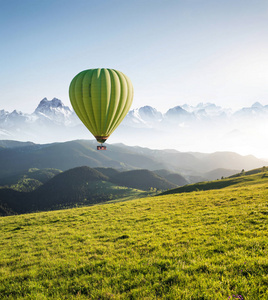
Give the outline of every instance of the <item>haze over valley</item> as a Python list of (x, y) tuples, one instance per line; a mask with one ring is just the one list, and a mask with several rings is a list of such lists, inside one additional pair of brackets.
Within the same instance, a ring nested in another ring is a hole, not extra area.
[[(250, 107), (242, 107), (235, 111), (229, 108), (224, 108), (212, 103), (200, 103), (195, 106), (184, 104), (172, 107), (164, 113), (151, 106), (145, 106), (130, 110), (126, 117), (117, 129), (108, 140), (108, 144), (121, 143), (131, 146), (139, 146), (154, 149), (174, 149), (181, 152), (198, 152), (211, 153), (219, 151), (230, 151), (245, 155), (251, 154), (261, 158), (267, 158), (268, 140), (268, 106), (255, 101)], [(50, 100), (44, 98), (37, 106), (33, 113), (29, 114), (15, 110), (11, 113), (4, 109), (0, 110), (0, 139), (9, 140), (30, 141), (36, 143), (44, 143), (59, 142), (80, 139), (92, 139), (93, 137), (70, 108), (57, 98)]]
[[(117, 200), (121, 201), (152, 196), (158, 193), (180, 187), (179, 191), (185, 192), (212, 189), (224, 188), (231, 185), (252, 180), (251, 176), (247, 179), (243, 176), (266, 172), (265, 162), (252, 156), (242, 156), (236, 153), (220, 152), (211, 154), (193, 153), (185, 153), (176, 151), (160, 150), (153, 150), (146, 148), (125, 146), (121, 144), (109, 145), (109, 151), (97, 151), (93, 141), (79, 140), (60, 143), (44, 144), (35, 144), (31, 142), (23, 142), (3, 140), (0, 144), (0, 215), (7, 215), (65, 208), (71, 208), (77, 206), (85, 206)], [(257, 176), (261, 179), (266, 179), (266, 174)], [(228, 165), (233, 169), (227, 169), (223, 167)], [(228, 178), (237, 177), (234, 181)]]

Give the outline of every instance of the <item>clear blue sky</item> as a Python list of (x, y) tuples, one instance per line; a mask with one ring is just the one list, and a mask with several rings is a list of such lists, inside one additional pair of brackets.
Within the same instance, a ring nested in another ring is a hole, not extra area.
[(24, 112), (32, 112), (43, 97), (50, 99), (57, 97), (69, 106), (68, 90), (71, 79), (81, 70), (100, 67), (117, 69), (125, 73), (133, 82), (135, 94), (132, 108), (150, 105), (164, 112), (169, 108), (186, 103), (194, 105), (200, 102), (213, 102), (224, 107), (238, 108), (251, 105), (255, 100), (268, 105), (268, 0), (137, 0), (133, 1), (121, 0), (71, 0), (0, 0), (0, 109), (11, 111), (15, 108)]

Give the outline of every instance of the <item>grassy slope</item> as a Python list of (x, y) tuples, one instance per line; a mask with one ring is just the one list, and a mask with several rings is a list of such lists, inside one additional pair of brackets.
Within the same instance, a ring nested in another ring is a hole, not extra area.
[(166, 191), (160, 194), (163, 195), (189, 192), (198, 191), (203, 191), (216, 189), (220, 189), (232, 186), (245, 186), (255, 184), (257, 184), (261, 182), (268, 182), (268, 173), (266, 172), (258, 172), (260, 173), (255, 173), (252, 175), (246, 175), (237, 177), (233, 177), (233, 176), (225, 179), (212, 181), (208, 181), (191, 184), (187, 185), (177, 188)]
[(251, 175), (264, 172), (267, 172), (268, 168), (267, 166), (262, 166), (264, 167), (254, 169), (247, 171), (235, 174), (231, 176), (229, 176), (229, 178), (238, 177), (246, 175)]
[(242, 295), (244, 299), (253, 300), (268, 299), (268, 264), (267, 255), (268, 233), (267, 229), (268, 213), (267, 199), (268, 195), (267, 181), (249, 186), (234, 187), (216, 190), (169, 195), (91, 207), (43, 213), (6, 217), (0, 219), (0, 299), (193, 299), (226, 299), (233, 295)]

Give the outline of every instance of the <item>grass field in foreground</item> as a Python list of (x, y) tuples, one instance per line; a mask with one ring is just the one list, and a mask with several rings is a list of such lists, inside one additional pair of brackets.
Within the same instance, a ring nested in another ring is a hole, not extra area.
[(0, 299), (189, 299), (193, 300), (210, 299), (237, 299), (260, 300), (268, 299), (268, 255), (267, 251), (268, 237), (267, 225), (268, 217), (268, 183), (249, 186), (162, 196), (96, 206), (91, 207), (7, 217), (0, 218)]

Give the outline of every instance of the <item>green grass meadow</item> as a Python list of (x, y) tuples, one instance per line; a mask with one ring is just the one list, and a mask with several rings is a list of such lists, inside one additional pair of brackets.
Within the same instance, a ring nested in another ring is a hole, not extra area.
[(268, 299), (268, 254), (267, 250), (268, 238), (268, 187), (267, 176), (251, 185), (231, 186), (226, 188), (160, 196), (88, 207), (6, 217), (0, 218), (0, 299), (189, 299), (193, 300), (210, 299), (232, 299), (263, 300)]

